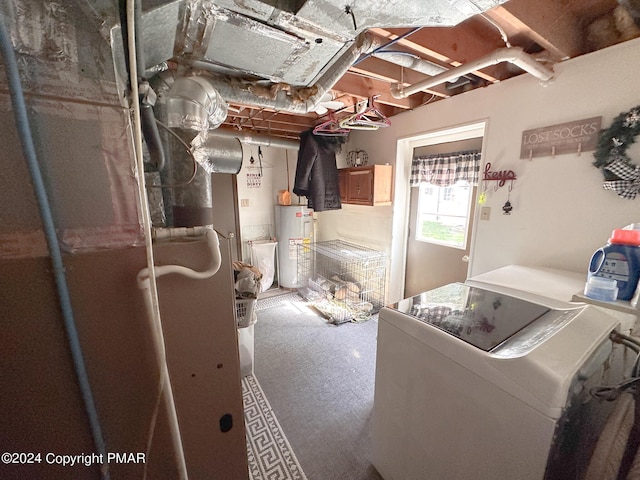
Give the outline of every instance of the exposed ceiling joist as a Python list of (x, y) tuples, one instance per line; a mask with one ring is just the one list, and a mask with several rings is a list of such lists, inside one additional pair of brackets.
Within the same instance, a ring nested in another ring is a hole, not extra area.
[(406, 109), (410, 109), (414, 107), (412, 103), (411, 99), (397, 99), (392, 96), (390, 92), (389, 83), (368, 77), (356, 74), (352, 72), (347, 72), (338, 82), (334, 87), (334, 89), (345, 92), (349, 92), (354, 95), (363, 99), (367, 99), (377, 95), (376, 103), (393, 106)]
[[(411, 37), (397, 41), (399, 44), (409, 48), (419, 53), (426, 58), (431, 58), (441, 63), (456, 67), (463, 63), (439, 51), (443, 46), (439, 40), (436, 44), (430, 43), (423, 44), (412, 40), (413, 34)], [(391, 30), (377, 29), (373, 29), (375, 33), (389, 40), (394, 40), (398, 38), (401, 32), (395, 33)], [(493, 83), (499, 80), (498, 79), (488, 74), (481, 72), (474, 72), (474, 74), (483, 79)], [(428, 48), (424, 45), (429, 45), (438, 46), (438, 52), (432, 48)], [(414, 34), (415, 35), (421, 34), (422, 30)]]
[[(328, 119), (331, 113), (337, 118), (354, 112), (373, 97), (379, 110), (389, 117), (431, 102), (441, 101), (463, 92), (508, 79), (525, 72), (508, 61), (489, 65), (478, 61), (506, 48), (519, 47), (532, 62), (540, 63), (552, 71), (554, 63), (633, 38), (634, 33), (625, 32), (624, 38), (616, 39), (615, 32), (605, 32), (614, 40), (591, 47), (585, 39), (587, 27), (598, 17), (606, 16), (610, 25), (615, 24), (614, 12), (619, 10), (625, 1), (607, 0), (514, 0), (493, 2), (495, 6), (482, 13), (461, 18), (455, 26), (440, 26), (435, 16), (412, 16), (410, 11), (425, 13), (425, 4), (411, 0), (399, 0), (405, 7), (401, 12), (386, 5), (378, 12), (372, 8), (362, 20), (372, 28), (356, 30), (349, 18), (334, 19), (325, 11), (316, 13), (308, 2), (303, 14), (295, 9), (284, 15), (274, 15), (283, 3), (263, 0), (212, 0), (214, 20), (206, 16), (196, 22), (215, 22), (209, 27), (220, 30), (215, 43), (202, 44), (203, 63), (210, 63), (206, 73), (221, 74), (214, 56), (230, 68), (223, 69), (237, 88), (234, 92), (225, 92), (231, 108), (224, 127), (295, 139), (300, 133)], [(419, 91), (407, 87), (419, 84), (430, 85), (428, 78), (439, 75), (438, 69), (450, 70), (468, 64), (479, 70), (464, 74), (458, 81), (448, 80)], [(395, 98), (391, 93), (393, 87), (400, 84), (415, 92), (404, 98)], [(340, 10), (339, 0), (322, 0), (324, 6)], [(238, 89), (247, 84), (250, 92), (261, 91), (259, 100)], [(239, 37), (230, 41), (224, 26), (238, 33)], [(174, 51), (176, 63), (181, 64), (179, 49)], [(458, 8), (454, 0), (450, 0), (451, 14)], [(227, 25), (226, 10), (235, 11)], [(262, 77), (253, 67), (268, 70)], [(191, 58), (187, 48), (183, 61)], [(176, 0), (156, 0), (161, 3), (170, 3)], [(249, 45), (236, 45), (244, 39)], [(219, 45), (228, 41), (228, 48)], [(328, 113), (323, 104), (330, 104)], [(425, 18), (421, 25), (417, 18)]]

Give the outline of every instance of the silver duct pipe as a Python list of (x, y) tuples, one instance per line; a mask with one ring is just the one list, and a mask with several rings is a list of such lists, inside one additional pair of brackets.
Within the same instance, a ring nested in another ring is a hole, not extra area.
[(246, 132), (237, 132), (226, 130), (217, 129), (208, 132), (208, 137), (232, 138), (237, 139), (243, 144), (279, 148), (295, 150), (299, 150), (299, 142), (297, 141), (257, 134)]
[(448, 71), (448, 69), (434, 63), (422, 59), (417, 55), (408, 52), (392, 51), (381, 50), (370, 55), (383, 60), (430, 76), (434, 76), (442, 73)]
[[(166, 204), (170, 210), (166, 212), (169, 227), (193, 227), (213, 224), (213, 203), (211, 175), (202, 165), (197, 163), (194, 176), (194, 160), (185, 150), (184, 144), (190, 144), (196, 135), (194, 131), (183, 129), (173, 129), (174, 133), (181, 138), (183, 142), (177, 141), (173, 136), (169, 138), (169, 161), (167, 165), (166, 183), (175, 187), (168, 189), (170, 200)], [(189, 183), (185, 184), (187, 179), (191, 179)]]
[(167, 126), (202, 131), (217, 128), (226, 119), (228, 111), (227, 105), (216, 90), (202, 77), (180, 77), (175, 80), (168, 91), (165, 98), (167, 113)]
[(428, 79), (407, 87), (399, 84), (391, 86), (391, 93), (394, 98), (405, 98), (411, 95), (456, 78), (490, 66), (504, 62), (509, 62), (515, 65), (543, 81), (547, 81), (553, 78), (553, 71), (541, 64), (537, 62), (520, 47), (515, 47), (511, 48), (505, 48), (497, 50), (490, 54), (477, 60), (452, 69)]
[(197, 137), (192, 144), (194, 146), (193, 155), (197, 162), (209, 173), (215, 173), (238, 174), (242, 166), (243, 158), (243, 151), (241, 143), (239, 139), (235, 137), (228, 137), (211, 135), (217, 130), (211, 130), (206, 132), (205, 138)]
[[(314, 92), (307, 98), (303, 98), (293, 92), (289, 92), (285, 89), (271, 89), (267, 92), (259, 92), (259, 87), (251, 84), (232, 83), (216, 77), (205, 77), (227, 102), (254, 105), (259, 107), (266, 108), (298, 114), (304, 114), (314, 111), (324, 94), (332, 88), (362, 54), (366, 53), (376, 46), (374, 36), (363, 32), (355, 40), (346, 53), (329, 68), (312, 87), (304, 89), (309, 92)], [(276, 90), (275, 94), (270, 93)]]

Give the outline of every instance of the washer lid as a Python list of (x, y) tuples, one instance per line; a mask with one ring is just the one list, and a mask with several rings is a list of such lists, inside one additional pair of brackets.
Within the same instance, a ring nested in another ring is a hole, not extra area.
[(446, 332), (484, 351), (490, 351), (510, 338), (522, 329), (550, 311), (549, 307), (499, 293), (459, 283), (453, 283), (406, 299), (391, 306), (399, 311)]

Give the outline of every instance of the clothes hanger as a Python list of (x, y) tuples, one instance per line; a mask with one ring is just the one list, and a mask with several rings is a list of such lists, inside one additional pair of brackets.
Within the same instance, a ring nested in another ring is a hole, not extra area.
[[(351, 130), (377, 130), (379, 127), (375, 125), (360, 123), (357, 120), (360, 114), (366, 110), (366, 106), (362, 111), (356, 111), (355, 113), (344, 118), (339, 121), (339, 126), (344, 129)], [(355, 104), (354, 108), (356, 109), (359, 107)]]
[(333, 114), (330, 113), (329, 120), (325, 122), (314, 127), (313, 132), (314, 135), (329, 136), (346, 136), (350, 133), (349, 129), (342, 128), (338, 122), (334, 118)]
[(376, 107), (374, 103), (375, 99), (379, 97), (379, 95), (371, 97), (369, 100), (367, 108), (357, 116), (356, 121), (361, 124), (374, 125), (380, 127), (387, 127), (391, 125), (391, 121)]
[(375, 107), (374, 100), (379, 96), (372, 96), (368, 101), (365, 109), (340, 121), (340, 126), (343, 128), (353, 129), (372, 130), (382, 127), (387, 127), (391, 125), (391, 121), (381, 112)]

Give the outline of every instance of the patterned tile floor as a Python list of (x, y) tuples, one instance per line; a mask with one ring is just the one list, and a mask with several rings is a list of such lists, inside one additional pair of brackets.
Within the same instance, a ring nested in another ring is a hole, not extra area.
[(250, 480), (307, 480), (297, 459), (256, 378), (252, 374), (243, 378), (242, 383)]
[(256, 305), (256, 311), (262, 310), (268, 308), (279, 305), (287, 301), (303, 301), (301, 296), (295, 291), (287, 292), (282, 294), (263, 298), (263, 297), (258, 298)]

